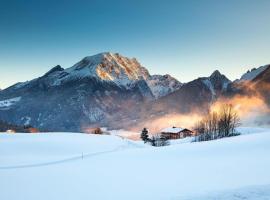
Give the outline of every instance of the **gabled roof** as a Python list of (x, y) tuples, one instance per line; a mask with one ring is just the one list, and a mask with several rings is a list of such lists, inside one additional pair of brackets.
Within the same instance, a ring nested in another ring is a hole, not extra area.
[(175, 127), (171, 127), (163, 129), (162, 128), (161, 132), (168, 133), (178, 133), (182, 131), (183, 130), (185, 130), (183, 128)]

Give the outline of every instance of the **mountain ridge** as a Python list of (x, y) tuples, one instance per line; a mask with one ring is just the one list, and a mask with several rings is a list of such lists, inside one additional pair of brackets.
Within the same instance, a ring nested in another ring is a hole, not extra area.
[[(137, 82), (141, 82), (145, 81), (151, 91), (153, 97), (156, 98), (167, 95), (169, 93), (180, 88), (182, 83), (177, 80), (169, 75), (150, 75), (147, 69), (140, 64), (134, 57), (130, 59), (119, 54), (115, 53), (105, 52), (90, 56), (85, 57), (71, 67), (65, 69), (58, 65), (54, 67), (38, 79), (47, 79), (45, 85), (48, 87), (55, 87), (67, 82), (87, 78), (94, 78), (101, 82), (104, 81), (110, 84), (114, 84), (119, 87), (123, 87), (127, 89), (130, 89), (135, 86)], [(23, 87), (37, 79), (33, 79), (34, 80), (18, 83), (8, 88), (16, 88)]]
[[(230, 81), (227, 77), (216, 70), (208, 77), (200, 77), (192, 81), (183, 84), (168, 74), (164, 75), (150, 75), (147, 69), (140, 64), (135, 58), (128, 58), (120, 55), (107, 52), (85, 57), (71, 67), (64, 69), (58, 64), (40, 77), (22, 83), (18, 83), (4, 90), (0, 91), (0, 119), (13, 124), (24, 125), (30, 124), (42, 130), (57, 131), (84, 131), (89, 127), (102, 126), (112, 128), (126, 128), (133, 127), (137, 124), (155, 117), (173, 113), (188, 113), (198, 109), (201, 112), (206, 112), (210, 105), (221, 97), (231, 96), (239, 94), (245, 94), (249, 92), (243, 82)], [(261, 80), (266, 80), (263, 82), (270, 82), (268, 73), (268, 67), (256, 75), (252, 81), (262, 85)], [(269, 95), (265, 95), (266, 100)]]

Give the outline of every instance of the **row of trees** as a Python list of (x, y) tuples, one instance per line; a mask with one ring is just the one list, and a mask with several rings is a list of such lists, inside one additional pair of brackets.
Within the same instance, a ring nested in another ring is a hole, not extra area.
[[(204, 141), (213, 140), (221, 138), (235, 136), (240, 134), (236, 132), (236, 127), (240, 126), (240, 119), (236, 111), (231, 104), (225, 104), (221, 106), (221, 108), (217, 111), (213, 112), (209, 112), (206, 116), (195, 125), (194, 130), (196, 134), (195, 139), (195, 141)], [(141, 133), (141, 138), (145, 143), (149, 143), (153, 146), (164, 146), (169, 145), (169, 141), (161, 135), (155, 135), (150, 138), (149, 137), (148, 131), (145, 127)]]
[(147, 129), (145, 128), (144, 127), (141, 133), (141, 138), (144, 142), (145, 143), (149, 143), (151, 145), (156, 147), (165, 146), (169, 145), (169, 141), (165, 138), (161, 136), (163, 135), (158, 134), (153, 136), (150, 138), (149, 137), (149, 133)]
[(224, 104), (219, 111), (215, 112), (211, 112), (206, 115), (203, 119), (196, 124), (195, 128), (194, 128), (197, 133), (197, 136), (195, 137), (195, 141), (203, 141), (212, 140), (220, 138), (234, 136), (239, 134), (236, 131), (236, 127), (240, 125), (240, 119), (237, 113), (233, 108), (233, 106), (229, 104)]

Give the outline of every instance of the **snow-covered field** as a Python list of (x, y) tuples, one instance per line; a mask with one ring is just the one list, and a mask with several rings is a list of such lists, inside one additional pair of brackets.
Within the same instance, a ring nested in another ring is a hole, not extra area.
[(173, 141), (171, 146), (157, 148), (144, 145), (140, 142), (135, 142), (115, 136), (103, 136), (72, 133), (12, 134), (0, 134), (0, 199), (7, 200), (60, 200), (89, 199), (94, 200), (99, 199), (136, 200), (140, 199), (181, 200), (204, 200), (208, 199), (235, 200), (246, 199), (251, 200), (270, 199), (270, 129), (260, 128), (240, 128), (239, 130), (244, 134), (240, 136), (213, 141), (197, 143), (190, 143), (189, 139)]

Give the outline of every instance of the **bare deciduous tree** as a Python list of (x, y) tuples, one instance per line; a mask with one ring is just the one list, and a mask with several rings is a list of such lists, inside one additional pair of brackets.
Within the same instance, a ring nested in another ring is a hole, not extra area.
[(154, 146), (158, 147), (163, 146), (168, 146), (170, 144), (168, 140), (160, 135), (158, 134), (159, 135), (152, 136), (150, 140), (151, 141), (151, 145)]
[(197, 141), (203, 141), (212, 140), (224, 137), (228, 137), (236, 135), (236, 127), (240, 125), (240, 120), (236, 111), (234, 110), (232, 105), (228, 104), (224, 104), (218, 112), (212, 112), (208, 114), (200, 121), (195, 125), (195, 129), (197, 133), (196, 140)]

